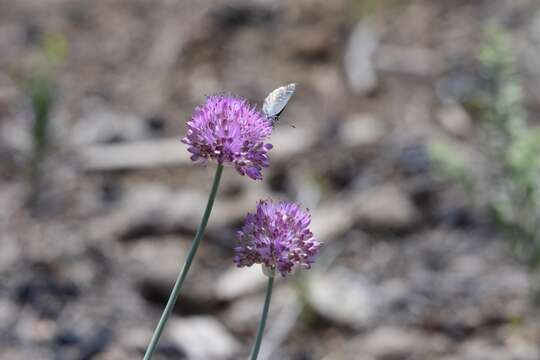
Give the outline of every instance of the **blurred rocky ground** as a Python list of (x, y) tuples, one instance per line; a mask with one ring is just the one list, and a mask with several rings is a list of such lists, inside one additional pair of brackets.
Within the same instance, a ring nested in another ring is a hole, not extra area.
[[(226, 360), (246, 358), (252, 343), (263, 299), (264, 278), (259, 269), (236, 269), (231, 262), (234, 234), (246, 212), (253, 210), (258, 199), (271, 197), (295, 200), (312, 209), (314, 233), (326, 244), (315, 269), (278, 282), (260, 360), (378, 360), (401, 359), (540, 360), (538, 312), (530, 296), (531, 275), (509, 255), (506, 240), (479, 207), (473, 207), (459, 188), (435, 176), (425, 144), (434, 139), (445, 139), (474, 160), (481, 151), (477, 141), (478, 120), (460, 105), (477, 85), (477, 57), (484, 25), (494, 21), (510, 30), (524, 81), (531, 123), (540, 108), (540, 4), (534, 0), (429, 1), (315, 0), (284, 1), (64, 0), (0, 0), (0, 359), (118, 360), (141, 358), (203, 211), (214, 169), (192, 165), (180, 140), (193, 108), (212, 92), (231, 91), (258, 103), (275, 87), (296, 81), (298, 90), (273, 135), (272, 166), (258, 184), (227, 169), (203, 245), (154, 359)], [(70, 53), (55, 73), (58, 91), (48, 135), (50, 145), (44, 161), (38, 203), (28, 209), (28, 167), (33, 145), (31, 108), (24, 90), (39, 44), (50, 34), (66, 37)]]

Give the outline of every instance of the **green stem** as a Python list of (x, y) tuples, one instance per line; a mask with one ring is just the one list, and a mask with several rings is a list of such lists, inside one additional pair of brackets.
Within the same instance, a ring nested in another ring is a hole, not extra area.
[(164, 329), (166, 323), (173, 309), (180, 292), (183, 283), (188, 273), (207, 225), (217, 193), (223, 169), (223, 165), (218, 165), (206, 207), (203, 216), (183, 267), (177, 278), (161, 317), (155, 329), (144, 356), (144, 360), (150, 360), (154, 352), (160, 337)]
[(255, 344), (253, 348), (250, 360), (256, 360), (259, 352), (262, 341), (265, 326), (268, 314), (271, 298), (274, 279), (274, 275), (268, 276), (268, 280), (265, 301), (260, 321), (256, 338)]

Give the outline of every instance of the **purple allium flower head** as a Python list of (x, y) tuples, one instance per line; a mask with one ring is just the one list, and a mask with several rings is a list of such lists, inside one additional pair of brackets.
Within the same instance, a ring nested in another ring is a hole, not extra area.
[(273, 270), (277, 269), (283, 277), (290, 273), (296, 264), (309, 270), (319, 250), (320, 245), (308, 227), (311, 220), (309, 212), (301, 208), (297, 204), (289, 202), (274, 202), (267, 200), (258, 202), (255, 214), (248, 213), (243, 227), (238, 233), (238, 244), (235, 248), (234, 262), (238, 267), (249, 266), (259, 263)]
[(197, 107), (187, 125), (187, 134), (181, 141), (188, 145), (188, 151), (192, 154), (191, 160), (205, 164), (210, 160), (214, 160), (223, 165), (231, 164), (242, 175), (246, 175), (254, 180), (262, 179), (261, 169), (270, 166), (267, 153), (273, 146), (264, 142), (272, 133), (273, 128), (271, 122), (244, 99), (230, 95), (221, 94), (207, 97), (206, 102), (202, 105)]

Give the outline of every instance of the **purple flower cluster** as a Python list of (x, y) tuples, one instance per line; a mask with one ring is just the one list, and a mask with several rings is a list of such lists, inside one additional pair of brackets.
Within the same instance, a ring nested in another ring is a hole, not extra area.
[(273, 270), (277, 269), (283, 277), (290, 273), (296, 264), (309, 270), (319, 250), (320, 245), (308, 227), (311, 220), (309, 212), (304, 210), (294, 203), (281, 201), (277, 203), (268, 200), (259, 202), (255, 214), (248, 213), (243, 227), (238, 233), (238, 244), (235, 248), (234, 262), (238, 267), (249, 266), (259, 263)]
[(211, 159), (222, 165), (230, 164), (242, 175), (246, 175), (255, 180), (262, 179), (261, 169), (269, 166), (267, 152), (272, 148), (272, 144), (264, 143), (271, 134), (273, 128), (271, 122), (244, 99), (228, 95), (221, 94), (207, 97), (206, 101), (203, 105), (196, 108), (192, 117), (187, 124), (187, 134), (181, 141), (189, 146), (188, 151), (192, 154), (191, 160), (205, 164)]

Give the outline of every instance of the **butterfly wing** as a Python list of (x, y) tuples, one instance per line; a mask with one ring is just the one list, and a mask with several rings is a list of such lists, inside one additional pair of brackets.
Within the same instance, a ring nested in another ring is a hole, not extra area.
[(282, 113), (293, 94), (295, 90), (296, 85), (293, 83), (285, 86), (280, 87), (274, 90), (268, 95), (264, 101), (262, 109), (263, 113), (270, 119), (275, 123), (278, 119), (279, 115)]

